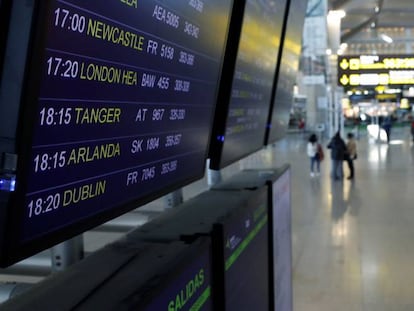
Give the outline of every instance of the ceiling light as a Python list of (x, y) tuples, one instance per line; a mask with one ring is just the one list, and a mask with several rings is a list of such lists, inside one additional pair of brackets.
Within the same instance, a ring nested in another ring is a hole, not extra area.
[(387, 35), (385, 34), (381, 34), (380, 36), (382, 40), (390, 44), (393, 43), (393, 39)]
[(346, 12), (343, 10), (330, 10), (328, 13), (328, 19), (340, 19), (345, 17), (346, 16)]

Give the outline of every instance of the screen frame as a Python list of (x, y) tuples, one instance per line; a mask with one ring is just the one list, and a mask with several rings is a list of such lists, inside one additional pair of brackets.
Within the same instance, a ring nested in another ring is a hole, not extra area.
[(284, 12), (281, 15), (282, 21), (280, 24), (280, 38), (279, 45), (275, 51), (276, 61), (274, 71), (272, 77), (272, 86), (269, 90), (270, 96), (266, 109), (265, 123), (263, 125), (263, 137), (259, 138), (263, 141), (249, 150), (244, 150), (243, 153), (238, 154), (228, 159), (223, 159), (223, 152), (225, 143), (225, 135), (231, 103), (231, 98), (240, 40), (243, 26), (244, 14), (248, 0), (242, 0), (239, 5), (244, 7), (240, 9), (235, 15), (237, 19), (228, 34), (234, 37), (228, 41), (232, 43), (226, 47), (230, 50), (226, 52), (226, 56), (224, 61), (223, 74), (218, 97), (219, 101), (216, 106), (216, 110), (213, 127), (213, 133), (209, 151), (209, 168), (213, 170), (219, 170), (230, 165), (255, 152), (261, 149), (265, 140), (268, 123), (267, 121), (268, 117), (271, 112), (270, 107), (273, 100), (274, 85), (279, 66), (278, 62), (282, 51), (282, 39), (285, 16), (289, 6), (289, 0), (279, 0), (283, 5)]
[[(268, 198), (269, 196), (268, 186), (264, 185), (259, 189), (255, 188), (250, 199), (238, 208), (232, 211), (227, 215), (221, 218), (214, 223), (211, 231), (213, 259), (213, 276), (212, 281), (214, 285), (214, 310), (225, 310), (226, 302), (226, 277), (225, 238), (226, 226), (239, 222), (242, 217), (257, 209), (257, 203), (262, 201), (265, 205), (266, 221), (264, 225), (267, 231), (265, 247), (267, 247), (267, 260), (268, 265), (267, 269), (268, 273), (268, 282), (267, 286), (269, 295), (267, 304), (270, 308), (272, 296), (270, 285), (271, 278), (270, 271), (272, 263), (271, 249), (268, 247), (271, 245), (270, 232), (272, 217), (270, 219)], [(257, 233), (259, 234), (264, 228), (263, 228)], [(246, 235), (243, 239), (247, 237)]]
[(212, 129), (212, 133), (210, 139), (210, 146), (208, 154), (210, 169), (220, 169), (228, 164), (221, 164), (221, 157), (224, 145), (222, 140), (226, 129), (227, 116), (229, 111), (231, 94), (234, 77), (234, 73), (236, 65), (237, 57), (245, 11), (247, 0), (238, 0), (236, 4), (234, 2), (228, 34), (226, 48), (223, 62), (222, 71), (218, 92), (217, 101)]
[(276, 103), (275, 104), (277, 92), (279, 79), (280, 69), (282, 65), (282, 60), (284, 52), (286, 32), (289, 14), (291, 7), (291, 0), (287, 0), (282, 29), (280, 45), (280, 50), (278, 55), (277, 64), (273, 85), (272, 91), (271, 100), (266, 129), (263, 145), (265, 146), (269, 144), (270, 133), (272, 128), (273, 114), (273, 110), (275, 109)]
[[(275, 184), (282, 178), (285, 176), (288, 176), (290, 194), (289, 192), (290, 225), (289, 223), (290, 230), (292, 227), (291, 221), (292, 217), (292, 172), (290, 164), (286, 164), (281, 167), (274, 179), (267, 180), (266, 183), (268, 190), (268, 200), (267, 207), (268, 205), (269, 227), (269, 240), (268, 238), (269, 246), (269, 267), (270, 265), (269, 274), (269, 296), (271, 300), (270, 305), (271, 310), (275, 310), (277, 304), (276, 299), (277, 298), (275, 294), (276, 288), (276, 280), (277, 276), (276, 273), (277, 269), (274, 264), (276, 259), (275, 252), (275, 235), (274, 235), (276, 223), (274, 221), (275, 217), (277, 216), (275, 212), (274, 199), (275, 194), (274, 191)], [(292, 242), (290, 239), (290, 252), (289, 256), (292, 260)], [(293, 306), (293, 296), (289, 297), (290, 301), (290, 305)], [(293, 281), (292, 269), (290, 272), (291, 280), (291, 286)], [(289, 233), (292, 235), (292, 232)]]
[[(277, 97), (279, 92), (279, 84), (280, 74), (284, 74), (283, 66), (285, 62), (283, 61), (289, 53), (285, 48), (285, 42), (286, 38), (289, 38), (296, 34), (295, 32), (297, 23), (300, 23), (300, 37), (299, 41), (302, 48), (302, 33), (306, 12), (307, 0), (287, 0), (288, 2), (283, 27), (281, 46), (281, 51), (278, 56), (279, 57), (278, 62), (277, 75), (275, 78), (274, 87), (266, 132), (264, 143), (265, 146), (273, 143), (281, 139), (285, 136), (288, 129), (288, 125), (287, 123), (283, 133), (275, 134), (275, 130), (280, 130), (280, 126), (276, 129), (274, 128), (275, 122), (274, 117), (277, 111), (278, 103)], [(290, 107), (292, 107), (294, 94), (293, 93), (293, 83), (291, 91), (292, 93)], [(298, 56), (298, 66), (299, 68), (300, 53)], [(295, 27), (291, 27), (294, 23)], [(288, 123), (289, 119), (286, 120)]]
[[(66, 240), (136, 208), (203, 178), (206, 166), (206, 161), (208, 153), (208, 144), (211, 138), (213, 120), (216, 101), (211, 104), (211, 116), (208, 131), (208, 138), (202, 163), (199, 172), (191, 172), (192, 174), (176, 183), (131, 200), (124, 204), (108, 209), (97, 214), (68, 223), (63, 227), (46, 233), (27, 242), (22, 242), (19, 237), (21, 224), (25, 213), (24, 204), (24, 197), (27, 192), (28, 183), (25, 177), (28, 175), (31, 149), (33, 139), (32, 130), (35, 125), (35, 119), (37, 105), (29, 104), (37, 101), (41, 82), (37, 74), (42, 71), (41, 61), (44, 57), (48, 22), (47, 17), (51, 9), (51, 0), (35, 1), (29, 46), (27, 56), (21, 102), (15, 141), (16, 152), (19, 156), (17, 163), (17, 178), (18, 182), (15, 191), (10, 193), (4, 217), (1, 221), (5, 222), (4, 233), (0, 232), (0, 267), (6, 267), (16, 262)], [(234, 0), (228, 0), (229, 11), (221, 55), (219, 69), (216, 81), (218, 87), (221, 75), (224, 55)], [(214, 95), (215, 100), (218, 95), (218, 88), (216, 87)]]
[[(169, 263), (169, 267), (173, 266), (175, 268), (165, 268), (160, 278), (163, 284), (174, 282), (180, 275), (177, 271), (181, 272), (185, 271), (189, 264), (194, 264), (195, 262), (194, 257), (198, 261), (206, 255), (209, 271), (209, 276), (210, 284), (208, 285), (210, 288), (210, 295), (209, 299), (213, 310), (214, 310), (213, 281), (213, 261), (212, 244), (211, 239), (207, 236), (203, 236), (198, 238), (190, 244), (187, 244), (183, 250), (180, 250), (176, 257)], [(143, 295), (141, 303), (143, 307), (142, 310), (146, 310), (151, 303), (167, 288), (165, 287), (157, 286), (149, 290), (148, 295)], [(154, 278), (158, 278), (156, 275)], [(141, 308), (137, 309), (141, 311)]]
[[(0, 73), (4, 72), (3, 71), (3, 66), (5, 59), (6, 44), (7, 42), (9, 29), (10, 17), (11, 13), (12, 1), (10, 0), (0, 0)], [(0, 83), (1, 85), (2, 75), (0, 75)]]

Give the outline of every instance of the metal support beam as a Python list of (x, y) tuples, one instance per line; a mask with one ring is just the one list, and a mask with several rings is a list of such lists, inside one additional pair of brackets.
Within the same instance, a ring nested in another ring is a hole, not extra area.
[(174, 191), (169, 194), (165, 196), (166, 208), (173, 208), (183, 203), (183, 193), (182, 189), (177, 189), (179, 190)]
[(222, 178), (221, 171), (217, 170), (208, 169), (207, 172), (207, 183), (209, 187), (216, 185), (222, 181)]
[(78, 236), (57, 245), (52, 248), (52, 272), (63, 271), (71, 265), (79, 261), (84, 258), (83, 235)]

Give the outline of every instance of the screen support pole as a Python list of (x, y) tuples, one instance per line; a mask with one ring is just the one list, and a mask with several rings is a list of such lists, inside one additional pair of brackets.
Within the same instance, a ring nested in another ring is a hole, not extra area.
[(207, 172), (207, 182), (209, 187), (216, 185), (222, 181), (222, 175), (220, 170), (216, 170), (208, 169)]
[(84, 252), (83, 237), (84, 236), (80, 235), (59, 244), (51, 248), (52, 254), (52, 272), (62, 271), (83, 258)]
[(182, 188), (181, 188), (166, 195), (165, 197), (166, 209), (176, 207), (183, 203), (183, 192)]

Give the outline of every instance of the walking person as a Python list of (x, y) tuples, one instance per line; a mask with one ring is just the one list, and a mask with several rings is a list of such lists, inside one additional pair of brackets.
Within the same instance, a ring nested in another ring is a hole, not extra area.
[(339, 180), (343, 178), (343, 162), (345, 158), (346, 149), (346, 145), (344, 141), (341, 137), (339, 131), (332, 137), (332, 138), (327, 147), (329, 149), (331, 149), (331, 177), (336, 180)]
[(321, 175), (320, 174), (320, 168), (321, 156), (323, 156), (323, 152), (321, 155), (321, 147), (318, 141), (316, 134), (312, 134), (309, 138), (308, 140), (307, 149), (307, 155), (309, 156), (310, 160), (310, 176), (312, 177)]
[(390, 141), (391, 131), (392, 126), (392, 122), (391, 117), (387, 116), (382, 123), (381, 126), (384, 130), (386, 134), (387, 143), (391, 142)]
[(350, 173), (350, 175), (346, 178), (349, 179), (353, 179), (354, 177), (354, 166), (353, 162), (357, 157), (357, 148), (353, 133), (348, 133), (347, 135), (346, 154), (345, 158), (347, 162)]

